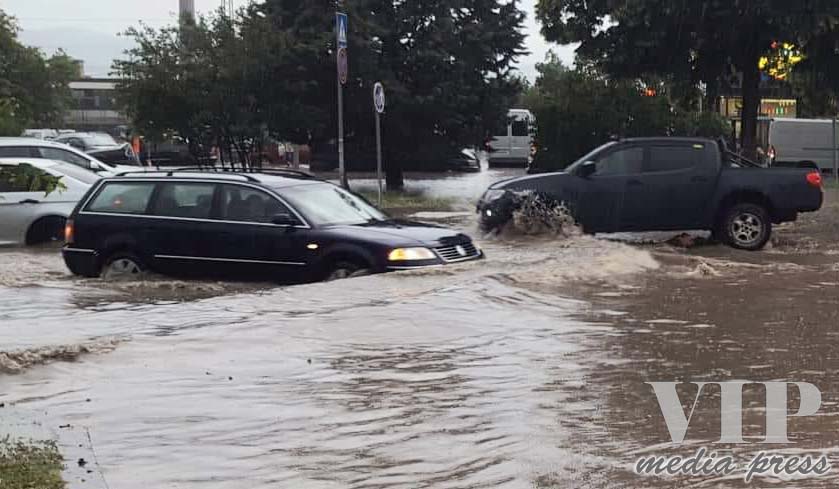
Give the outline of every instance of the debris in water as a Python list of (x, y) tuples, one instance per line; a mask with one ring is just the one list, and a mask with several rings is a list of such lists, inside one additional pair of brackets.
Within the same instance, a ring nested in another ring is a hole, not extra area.
[(5, 403), (0, 403), (0, 408), (5, 408)]
[(114, 338), (108, 338), (84, 344), (64, 346), (43, 347), (8, 352), (0, 351), (0, 373), (17, 374), (32, 366), (46, 364), (55, 361), (76, 361), (81, 355), (108, 353), (114, 350), (122, 340)]
[(699, 263), (694, 271), (687, 273), (691, 276), (710, 277), (718, 277), (722, 274), (714, 268), (708, 263), (703, 261)]
[(60, 424), (59, 429), (70, 429), (72, 426), (69, 424), (65, 424), (67, 425), (61, 425)]
[(87, 463), (84, 458), (80, 458), (77, 463), (79, 467), (84, 468), (87, 464)]

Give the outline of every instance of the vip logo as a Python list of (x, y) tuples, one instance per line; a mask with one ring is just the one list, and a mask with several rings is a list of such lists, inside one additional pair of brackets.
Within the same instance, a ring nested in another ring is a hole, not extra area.
[(460, 256), (463, 257), (467, 256), (467, 253), (466, 249), (462, 246), (459, 245), (455, 247), (455, 249)]
[[(719, 385), (721, 404), (720, 415), (721, 437), (718, 443), (733, 444), (750, 443), (743, 440), (742, 426), (743, 396), (743, 385), (759, 384), (764, 386), (766, 395), (766, 422), (765, 439), (760, 443), (783, 444), (791, 443), (787, 436), (787, 418), (810, 416), (816, 414), (821, 405), (821, 392), (813, 384), (798, 382), (762, 382), (733, 381), (729, 382), (698, 382), (690, 383), (698, 387), (695, 397), (688, 413), (684, 412), (676, 389), (678, 382), (647, 382), (654, 390), (673, 443), (683, 442), (699, 398), (705, 386), (711, 384)], [(787, 389), (789, 385), (797, 388), (800, 395), (800, 404), (796, 413), (790, 414), (787, 410)]]

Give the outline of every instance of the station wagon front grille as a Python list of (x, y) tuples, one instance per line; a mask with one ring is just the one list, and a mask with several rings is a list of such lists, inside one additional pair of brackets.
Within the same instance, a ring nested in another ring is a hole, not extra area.
[(472, 242), (467, 242), (457, 245), (452, 245), (439, 247), (435, 248), (436, 253), (446, 262), (450, 263), (453, 262), (463, 261), (476, 258), (480, 256), (480, 252)]

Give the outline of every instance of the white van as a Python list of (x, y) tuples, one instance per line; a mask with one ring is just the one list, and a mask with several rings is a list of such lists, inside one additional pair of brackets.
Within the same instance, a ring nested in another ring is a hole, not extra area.
[(496, 136), (488, 143), (488, 161), (490, 166), (516, 166), (527, 167), (532, 157), (533, 136), (535, 128), (535, 118), (529, 110), (521, 109), (513, 109), (508, 112), (508, 119), (507, 134)]
[(767, 152), (774, 166), (786, 166), (818, 168), (822, 170), (833, 170), (833, 160), (834, 144), (839, 144), (839, 133), (834, 136), (834, 128), (839, 128), (839, 124), (834, 125), (832, 120), (800, 119), (773, 119), (769, 125), (768, 148)]

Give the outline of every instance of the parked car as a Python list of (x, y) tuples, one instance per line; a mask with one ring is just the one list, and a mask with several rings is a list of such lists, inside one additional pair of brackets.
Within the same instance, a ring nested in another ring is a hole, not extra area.
[(110, 135), (106, 133), (86, 133), (78, 132), (58, 136), (54, 140), (57, 142), (66, 144), (86, 153), (94, 156), (99, 160), (115, 166), (139, 166), (140, 162), (131, 145), (127, 143), (121, 143), (117, 141)]
[[(0, 159), (0, 245), (25, 244), (30, 245), (62, 240), (64, 236), (65, 222), (79, 200), (99, 178), (96, 174), (67, 163), (38, 159), (10, 158), (12, 159)], [(46, 174), (60, 179), (61, 187), (50, 192)]]
[(115, 174), (124, 171), (135, 171), (139, 168), (133, 166), (115, 165), (100, 161), (96, 158), (66, 144), (32, 138), (16, 138), (0, 137), (0, 158), (39, 158), (62, 161), (79, 167), (106, 175)]
[(565, 204), (586, 232), (662, 231), (669, 230), (711, 230), (715, 238), (735, 248), (754, 250), (762, 249), (770, 238), (773, 224), (797, 220), (798, 213), (818, 211), (823, 203), (822, 179), (819, 171), (791, 168), (758, 168), (730, 153), (722, 143), (704, 139), (682, 138), (625, 139), (603, 145), (582, 158), (562, 172), (521, 177), (496, 183), (482, 197), (478, 206), (482, 229), (489, 230), (501, 226), (511, 218), (519, 192), (530, 192), (550, 203)]
[(27, 129), (23, 131), (21, 136), (27, 138), (48, 139), (52, 139), (56, 138), (59, 134), (58, 130), (52, 129)]
[(142, 166), (165, 167), (181, 167), (207, 165), (212, 166), (216, 164), (218, 160), (218, 156), (212, 148), (201, 147), (197, 158), (191, 154), (189, 146), (186, 141), (182, 138), (175, 136), (164, 141), (158, 142), (142, 141), (139, 158)]
[(92, 188), (75, 209), (67, 225), (66, 244), (63, 253), (66, 264), (74, 274), (91, 277), (132, 275), (148, 270), (166, 274), (213, 274), (266, 277), (288, 282), (342, 278), (366, 274), (441, 265), (483, 258), (483, 253), (468, 236), (442, 227), (392, 219), (355, 194), (301, 172), (276, 170), (260, 173), (181, 171), (141, 173), (105, 178)]
[(535, 131), (535, 118), (529, 110), (521, 109), (511, 109), (508, 113), (508, 123), (505, 134), (495, 135), (487, 144), (489, 167), (527, 167), (531, 161), (533, 150), (533, 138)]

